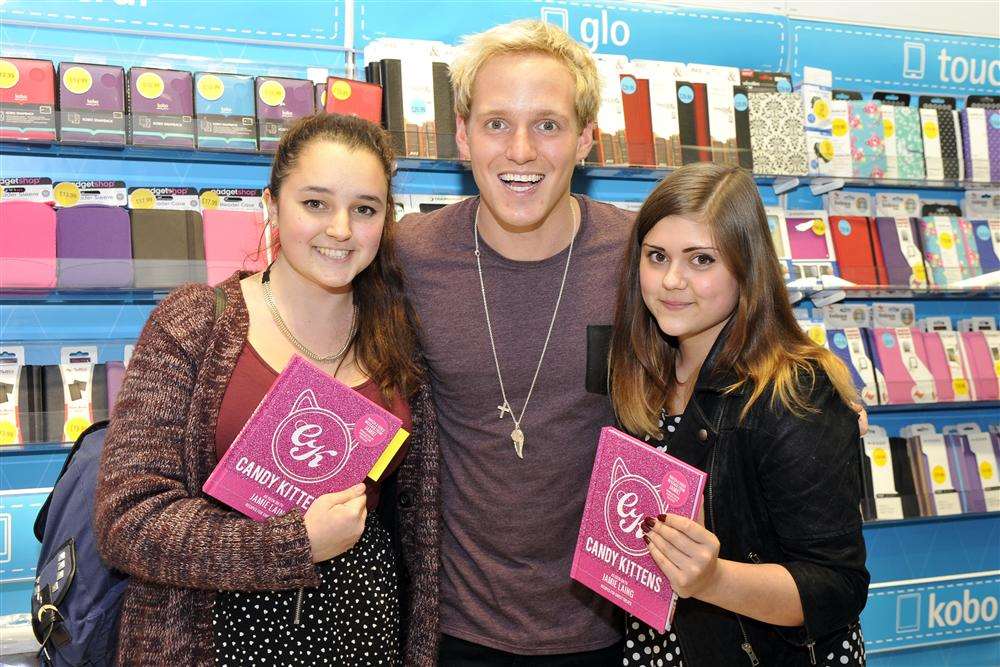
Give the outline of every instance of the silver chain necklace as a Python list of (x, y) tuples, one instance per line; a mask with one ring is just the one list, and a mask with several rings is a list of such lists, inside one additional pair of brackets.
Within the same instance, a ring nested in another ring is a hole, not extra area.
[(544, 359), (557, 316), (564, 290), (570, 264), (577, 228), (571, 200), (570, 204), (571, 216), (574, 223), (565, 266), (554, 310), (540, 357), (527, 395), (519, 416), (515, 416), (506, 394), (494, 338), (482, 270), (478, 228), (479, 222), (479, 210), (477, 206), (474, 223), (474, 235), (476, 263), (483, 301), (485, 317), (503, 403), (496, 408), (500, 411), (499, 418), (503, 419), (505, 413), (509, 413), (515, 425), (510, 435), (517, 456), (522, 459), (525, 437), (520, 425), (524, 417)]
[(262, 274), (262, 284), (264, 299), (274, 322), (287, 341), (291, 343), (296, 349), (309, 359), (318, 363), (328, 363), (339, 359), (345, 355), (354, 339), (357, 332), (358, 307), (355, 303), (353, 307), (351, 326), (346, 341), (340, 350), (336, 353), (324, 356), (318, 355), (298, 340), (291, 331), (285, 322), (277, 308), (270, 285), (270, 266)]

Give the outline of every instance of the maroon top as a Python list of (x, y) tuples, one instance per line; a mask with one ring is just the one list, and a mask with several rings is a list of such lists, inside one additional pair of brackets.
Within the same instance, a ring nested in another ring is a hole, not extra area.
[[(223, 397), (215, 435), (215, 446), (217, 455), (220, 461), (279, 374), (259, 354), (255, 348), (247, 341), (242, 348), (236, 365)], [(408, 404), (397, 396), (391, 406), (387, 406), (376, 384), (371, 379), (353, 388), (364, 397), (387, 409), (402, 420), (402, 428), (412, 433), (412, 420)], [(368, 488), (367, 507), (371, 510), (378, 506), (380, 484), (369, 479), (365, 481)], [(398, 468), (408, 448), (409, 441), (406, 440), (382, 476), (383, 481)]]

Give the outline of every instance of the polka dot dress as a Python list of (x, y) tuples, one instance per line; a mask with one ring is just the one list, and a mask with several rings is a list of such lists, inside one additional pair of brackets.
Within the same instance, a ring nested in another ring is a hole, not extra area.
[(817, 648), (817, 658), (821, 667), (864, 667), (866, 663), (866, 655), (860, 623), (850, 628), (849, 634), (835, 646), (824, 646), (825, 655), (821, 655), (821, 651)]
[(231, 592), (220, 592), (213, 613), (217, 666), (224, 667), (251, 665), (297, 666), (384, 665), (400, 664), (400, 614), (396, 559), (388, 534), (374, 513), (369, 513), (363, 536), (352, 549), (333, 559), (317, 565), (321, 579), (320, 587), (303, 589), (299, 625), (293, 624), (299, 590)]
[(666, 666), (675, 667), (680, 667), (684, 664), (681, 655), (681, 649), (676, 634), (670, 630), (660, 633), (642, 622), (630, 617), (627, 622), (625, 642), (625, 652), (622, 664), (631, 667), (662, 667)]
[[(622, 664), (631, 667), (643, 666), (656, 667), (670, 666), (679, 667), (683, 665), (680, 645), (675, 633), (669, 630), (665, 633), (658, 632), (643, 622), (629, 616), (627, 621), (625, 641), (625, 652)], [(652, 440), (648, 434), (644, 440), (661, 451), (666, 452), (670, 440), (681, 422), (681, 416), (669, 416), (662, 410), (657, 424), (664, 437), (659, 441)]]

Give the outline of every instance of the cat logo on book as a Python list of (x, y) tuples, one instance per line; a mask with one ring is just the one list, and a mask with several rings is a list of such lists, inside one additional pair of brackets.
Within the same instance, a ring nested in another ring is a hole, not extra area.
[(604, 514), (607, 531), (616, 545), (626, 553), (632, 556), (641, 556), (648, 553), (648, 547), (642, 539), (643, 535), (641, 525), (646, 516), (655, 516), (666, 513), (666, 509), (660, 494), (660, 486), (655, 486), (645, 478), (628, 471), (623, 460), (619, 457), (613, 465), (611, 485), (606, 497)]
[(354, 425), (347, 423), (335, 413), (320, 407), (312, 390), (307, 388), (298, 396), (290, 412), (281, 422), (275, 431), (272, 441), (272, 454), (279, 469), (290, 478), (299, 482), (312, 483), (327, 480), (341, 472), (359, 443), (353, 436)]

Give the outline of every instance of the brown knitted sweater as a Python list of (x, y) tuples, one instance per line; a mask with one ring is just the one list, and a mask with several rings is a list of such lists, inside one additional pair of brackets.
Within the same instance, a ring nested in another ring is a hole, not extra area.
[[(118, 665), (212, 665), (214, 661), (212, 610), (218, 590), (274, 590), (316, 586), (319, 582), (300, 511), (258, 524), (206, 497), (200, 489), (217, 462), (214, 435), (223, 395), (247, 336), (248, 314), (239, 285), (241, 274), (222, 283), (228, 305), (216, 321), (214, 290), (204, 285), (188, 285), (173, 292), (150, 315), (133, 354), (106, 441), (95, 501), (94, 529), (102, 556), (110, 565), (132, 575), (121, 609), (117, 661)], [(395, 498), (383, 496), (383, 503), (397, 502), (398, 537), (403, 551), (406, 631), (405, 658), (407, 665), (435, 665), (438, 640), (438, 575), (440, 544), (440, 514), (437, 433), (429, 391), (424, 387), (412, 400), (413, 428), (409, 453), (398, 473)]]

